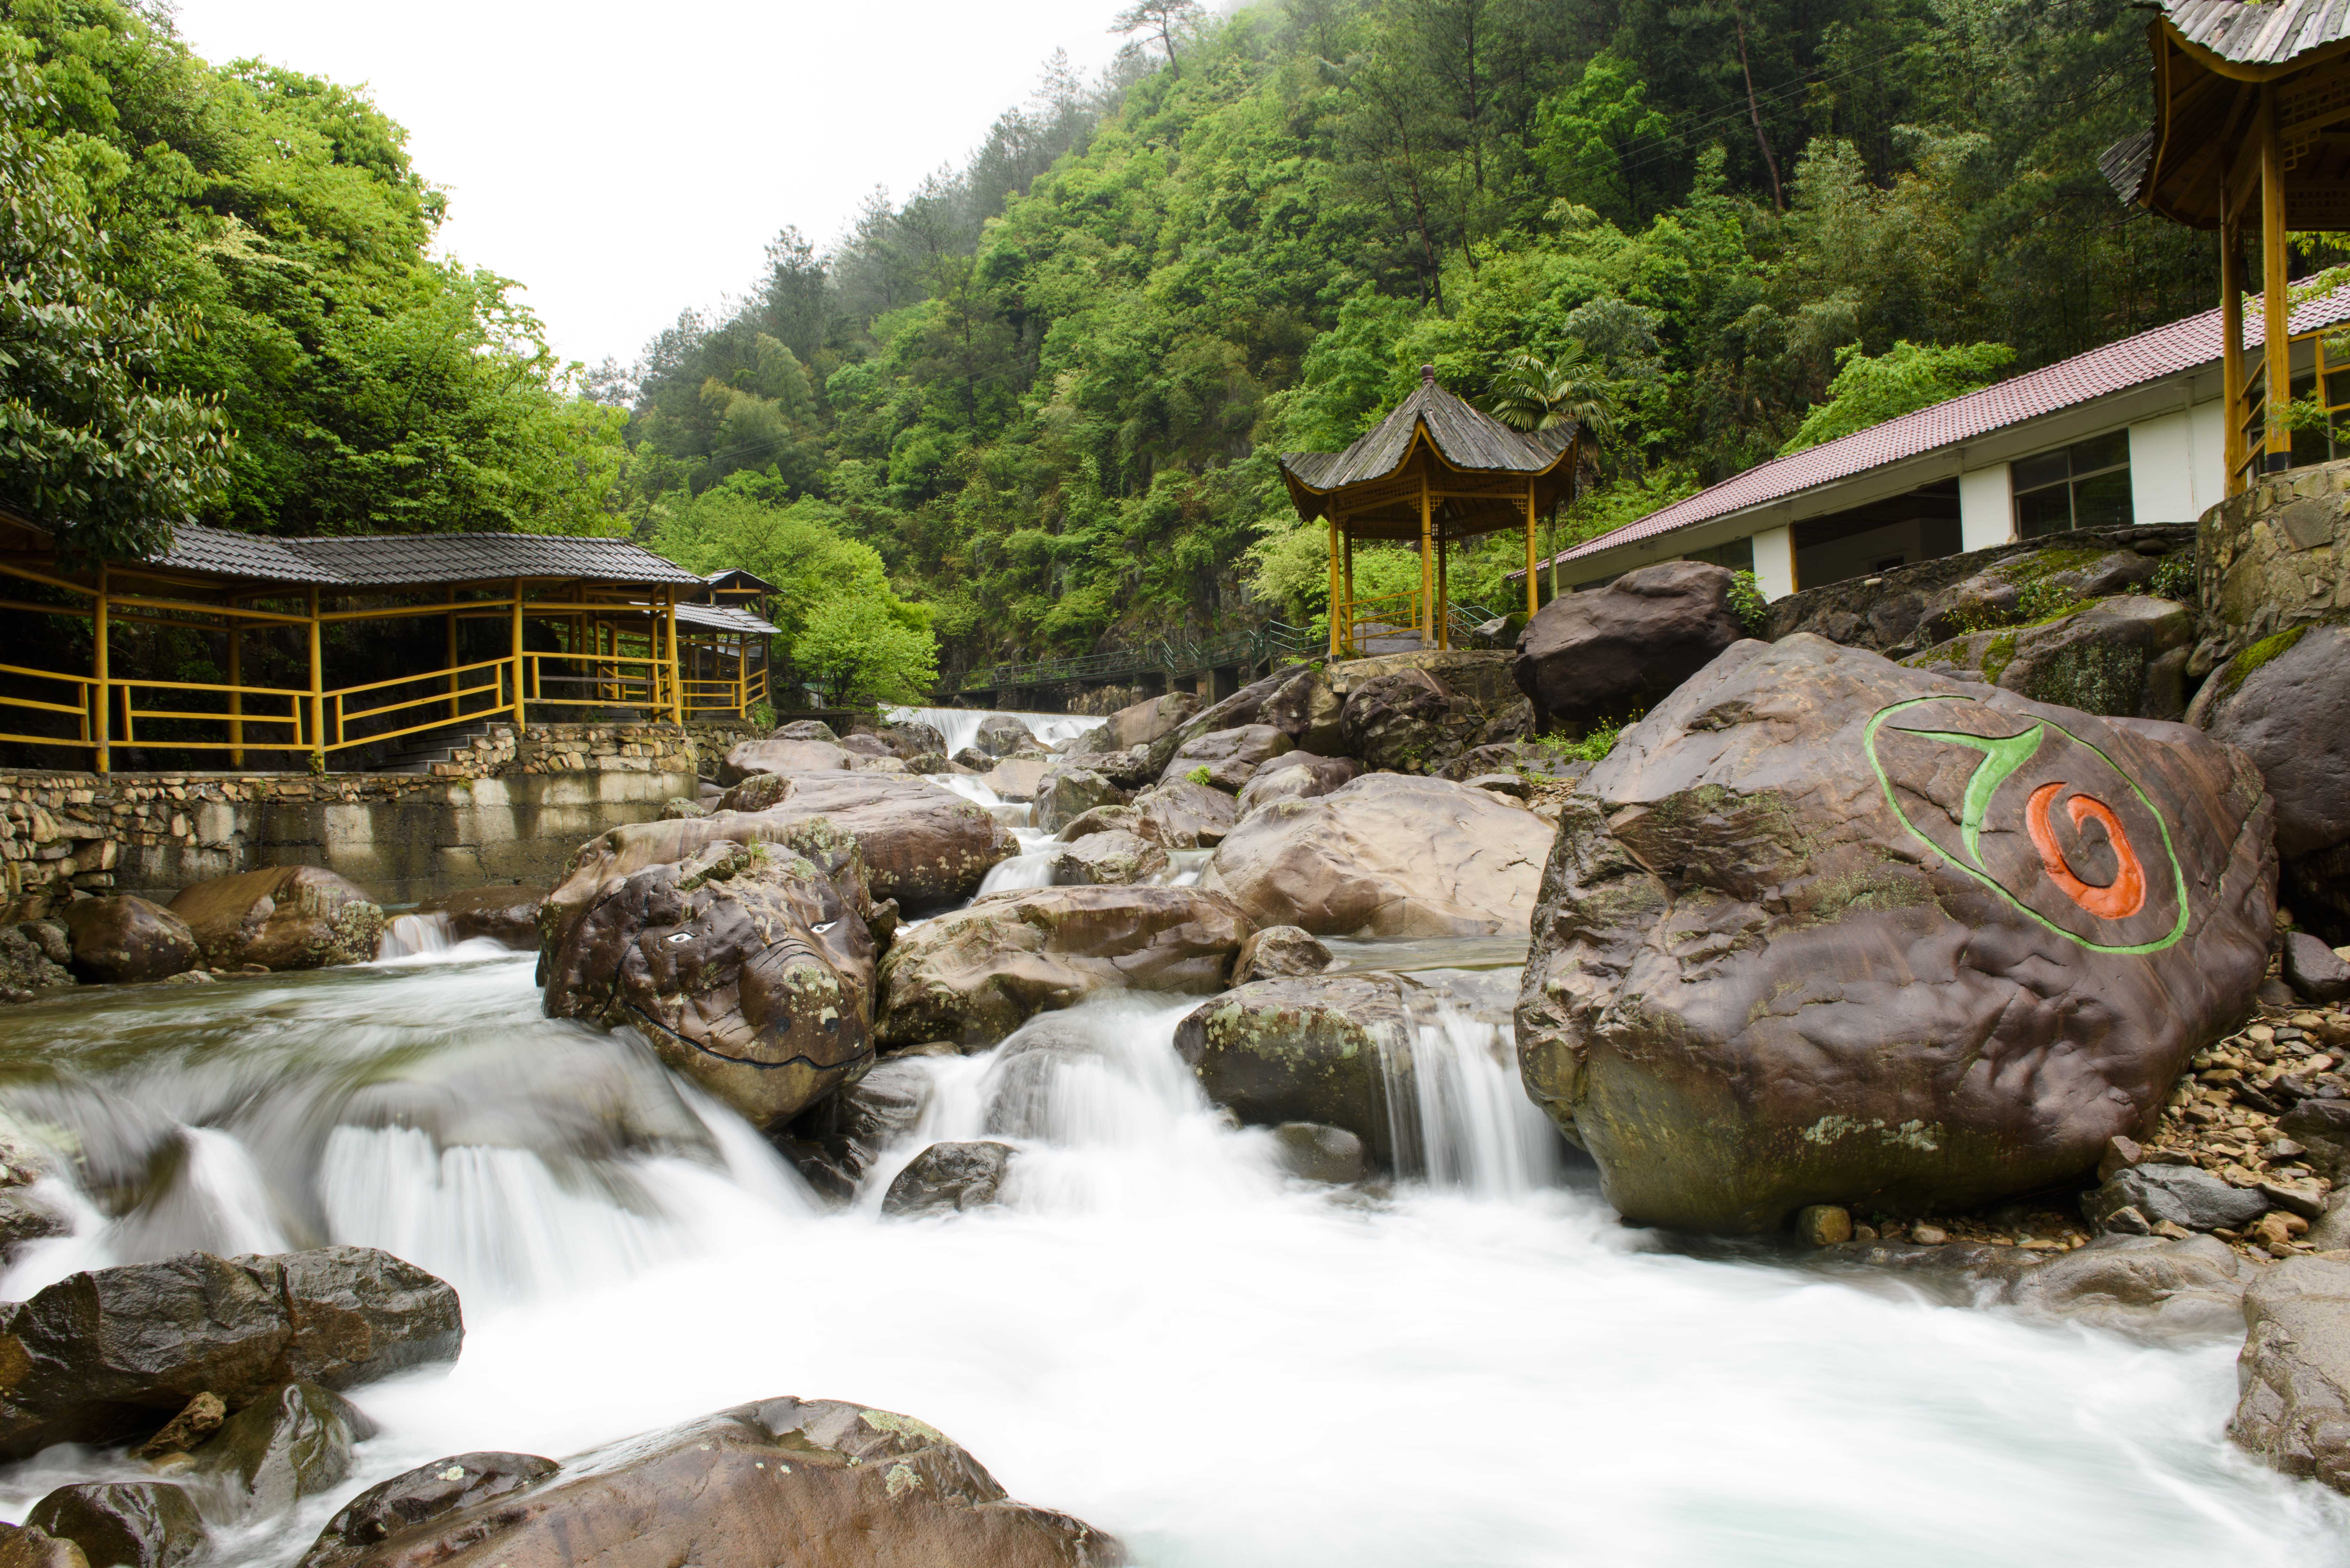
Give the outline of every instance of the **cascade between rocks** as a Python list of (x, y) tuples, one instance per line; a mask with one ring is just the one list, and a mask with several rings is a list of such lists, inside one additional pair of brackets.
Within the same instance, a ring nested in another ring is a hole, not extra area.
[[(1413, 1000), (1409, 1101), (1391, 1129), (1404, 1175), (1363, 1188), (1319, 1188), (1284, 1176), (1270, 1132), (1234, 1128), (1207, 1102), (1171, 1043), (1196, 998), (1126, 993), (1037, 1018), (983, 1053), (909, 1058), (924, 1088), (918, 1121), (834, 1210), (750, 1127), (665, 1071), (634, 1037), (542, 1017), (531, 961), (418, 922), (387, 962), (193, 987), (67, 996), (17, 1009), (0, 1047), (0, 1108), (34, 1139), (82, 1149), (89, 1190), (47, 1187), (77, 1230), (28, 1248), (0, 1286), (14, 1300), (80, 1268), (202, 1248), (225, 1252), (346, 1242), (382, 1247), (448, 1280), (462, 1294), (468, 1333), (459, 1361), (352, 1390), (380, 1428), (340, 1488), (224, 1544), (220, 1561), (281, 1566), (359, 1489), (441, 1455), (494, 1449), (560, 1456), (764, 1396), (843, 1397), (920, 1414), (979, 1453), (1014, 1496), (1045, 1499), (1121, 1536), (1136, 1563), (1178, 1568), (1287, 1564), (1985, 1563), (2054, 1552), (2086, 1563), (2342, 1563), (2350, 1508), (2230, 1449), (2220, 1434), (2235, 1391), (2232, 1341), (2140, 1342), (1935, 1304), (1888, 1282), (1866, 1289), (1734, 1244), (1692, 1253), (1622, 1226), (1518, 1084), (1508, 1021), (1523, 947), (1492, 940), (1332, 943), (1344, 967), (1399, 971)], [(984, 1138), (1015, 1147), (1001, 1205), (941, 1220), (883, 1217), (889, 1180), (931, 1142)], [(59, 1450), (0, 1473), (0, 1511), (13, 1518), (61, 1479), (95, 1480), (91, 1456)]]

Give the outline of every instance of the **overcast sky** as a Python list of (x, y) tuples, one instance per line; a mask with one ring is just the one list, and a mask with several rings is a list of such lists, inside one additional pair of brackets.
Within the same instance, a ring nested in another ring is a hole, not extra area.
[(1118, 47), (1104, 30), (1116, 0), (684, 0), (663, 6), (588, 0), (409, 0), (398, 5), (333, 0), (179, 0), (179, 27), (192, 46), (215, 63), (249, 56), (369, 88), (379, 106), (409, 129), (415, 167), (452, 195), (442, 243), (450, 254), (521, 280), (562, 355), (593, 364), (608, 355), (628, 362), (679, 310), (748, 286), (775, 233), (795, 223), (821, 246), (835, 236), (877, 182), (900, 197), (942, 161), (960, 164), (1000, 112), (1026, 99), (1055, 47), (1090, 77)]

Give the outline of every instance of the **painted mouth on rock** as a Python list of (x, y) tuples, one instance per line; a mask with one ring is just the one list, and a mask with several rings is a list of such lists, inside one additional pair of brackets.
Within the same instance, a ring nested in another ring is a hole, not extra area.
[(722, 1052), (691, 1039), (655, 1020), (632, 1003), (628, 1011), (648, 1030), (696, 1054), (732, 1065), (769, 1071), (801, 1065), (822, 1073), (855, 1065), (859, 1060), (874, 1056), (877, 1049), (870, 1044), (838, 1062), (825, 1063), (805, 1054), (776, 1061), (763, 1061)]

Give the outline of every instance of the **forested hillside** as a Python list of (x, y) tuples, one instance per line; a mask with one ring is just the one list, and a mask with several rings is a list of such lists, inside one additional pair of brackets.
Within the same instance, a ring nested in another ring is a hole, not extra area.
[[(84, 236), (77, 244), (154, 341), (118, 365), (181, 425), (195, 476), (176, 515), (281, 532), (403, 528), (627, 529), (692, 566), (750, 565), (788, 586), (789, 654), (873, 690), (924, 684), (933, 631), (941, 670), (1320, 611), (1319, 535), (1292, 530), (1272, 456), (1352, 440), (1431, 362), (1452, 390), (1484, 398), (1513, 357), (1532, 355), (1551, 384), (1614, 414), (1603, 483), (1561, 520), (1562, 537), (1606, 526), (1777, 452), (2202, 307), (2216, 286), (2208, 241), (2125, 212), (2095, 173), (2095, 155), (2140, 120), (2147, 94), (2143, 13), (2108, 0), (1269, 0), (1211, 19), (1173, 0), (1139, 6), (1135, 47), (1102, 83), (1058, 69), (961, 165), (897, 202), (879, 197), (829, 245), (785, 228), (734, 305), (685, 313), (629, 369), (566, 370), (503, 280), (431, 259), (441, 197), (408, 161), (390, 110), (314, 78), (193, 58), (158, 16), (109, 0), (0, 0), (0, 51), (18, 159)], [(1455, 566), (1458, 597), (1496, 597), (1507, 550)], [(54, 503), (17, 466), (5, 498)], [(822, 155), (855, 158), (851, 126)], [(19, 215), (0, 245), (28, 246)]]

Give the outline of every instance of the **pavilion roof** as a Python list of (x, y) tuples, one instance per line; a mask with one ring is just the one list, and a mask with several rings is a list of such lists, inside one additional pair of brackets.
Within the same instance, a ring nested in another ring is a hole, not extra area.
[(1421, 431), (1437, 455), (1454, 468), (1472, 472), (1543, 474), (1557, 467), (1572, 447), (1581, 428), (1571, 421), (1534, 433), (1513, 431), (1435, 383), (1432, 368), (1423, 366), (1421, 384), (1373, 429), (1338, 453), (1284, 453), (1279, 463), (1293, 487), (1318, 494), (1390, 477), (1405, 464)]

